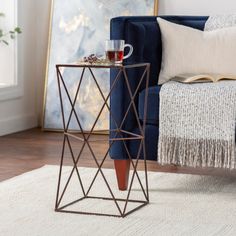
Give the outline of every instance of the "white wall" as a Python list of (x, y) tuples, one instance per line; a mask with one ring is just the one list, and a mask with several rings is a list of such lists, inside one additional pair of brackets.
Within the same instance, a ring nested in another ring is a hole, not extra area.
[(18, 38), (18, 79), (23, 82), (23, 95), (15, 99), (0, 101), (0, 135), (11, 133), (38, 126), (41, 111), (44, 77), (45, 69), (48, 33), (50, 2), (49, 0), (22, 0), (18, 2), (18, 24), (22, 29), (23, 33)]
[(234, 0), (159, 0), (159, 15), (202, 15), (223, 14), (227, 14), (236, 13), (236, 1)]

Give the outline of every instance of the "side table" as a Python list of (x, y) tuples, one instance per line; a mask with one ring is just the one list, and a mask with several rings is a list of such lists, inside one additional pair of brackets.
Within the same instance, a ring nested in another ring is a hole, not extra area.
[[(149, 81), (150, 65), (149, 63), (143, 63), (122, 65), (100, 64), (57, 64), (56, 68), (60, 102), (64, 133), (58, 181), (55, 207), (55, 211), (59, 212), (107, 216), (124, 217), (133, 212), (148, 204), (149, 202), (148, 183), (145, 144), (145, 131), (147, 107), (148, 85)], [(126, 198), (117, 198), (114, 193), (114, 186), (110, 186), (102, 168), (109, 154), (111, 146), (117, 141), (122, 142), (129, 158), (131, 162), (132, 172), (131, 178), (127, 192)], [(85, 77), (85, 71), (89, 72), (103, 100), (103, 103), (99, 112), (89, 132), (84, 131), (79, 118), (78, 112), (75, 107), (82, 81)], [(111, 119), (115, 122), (117, 129), (109, 130), (106, 131), (115, 135), (110, 135), (108, 149), (103, 157), (101, 162), (98, 161), (96, 154), (93, 150), (91, 143), (101, 141), (101, 140), (92, 139), (95, 127), (105, 107), (109, 110)], [(114, 88), (120, 79), (124, 79), (129, 93), (129, 97), (130, 103), (120, 125), (115, 120), (115, 118), (111, 112), (109, 103), (109, 99)], [(104, 213), (89, 211), (81, 211), (69, 210), (66, 208), (86, 199), (95, 199), (98, 201), (113, 201), (118, 211), (117, 214)], [(91, 154), (90, 156), (96, 164), (96, 172), (87, 190), (85, 190), (79, 168), (79, 161), (84, 150), (85, 146), (87, 146)], [(101, 68), (110, 69), (115, 69), (117, 72), (116, 78), (110, 86), (110, 91), (105, 96), (96, 77), (94, 71)], [(81, 190), (83, 196), (67, 204), (62, 204), (62, 200), (66, 192), (74, 171), (78, 178)], [(72, 68), (77, 68), (82, 71), (79, 79), (74, 98), (73, 99), (68, 89), (63, 76), (63, 71)], [(105, 197), (91, 196), (90, 191), (96, 180), (99, 174), (100, 174), (110, 194), (110, 197)], [(62, 186), (62, 169), (64, 164), (65, 148), (66, 144), (69, 148), (70, 154), (73, 162), (73, 166), (70, 174), (63, 187)], [(145, 88), (144, 119), (142, 123), (140, 122), (135, 104), (135, 99), (142, 84)], [(128, 130), (124, 130), (122, 126), (131, 108), (133, 110), (140, 129), (138, 133), (133, 133)], [(142, 70), (141, 76), (137, 88), (131, 88), (129, 81), (131, 79), (139, 79), (137, 78), (128, 78), (127, 70), (135, 70), (137, 69)], [(129, 199), (132, 190), (135, 176), (137, 178), (137, 182), (141, 188), (141, 192), (144, 196), (144, 200)], [(134, 141), (136, 140), (140, 142), (139, 149), (135, 158), (131, 156), (127, 144), (128, 141)], [(144, 185), (142, 182), (137, 169), (140, 158), (142, 151), (143, 153), (144, 171)], [(71, 143), (71, 138), (82, 143), (81, 149), (77, 157), (75, 157)], [(69, 116), (65, 116), (62, 89), (68, 99), (71, 109)], [(73, 115), (73, 113), (80, 130), (76, 132), (68, 129)], [(130, 210), (127, 210), (128, 203), (134, 203), (139, 205)]]

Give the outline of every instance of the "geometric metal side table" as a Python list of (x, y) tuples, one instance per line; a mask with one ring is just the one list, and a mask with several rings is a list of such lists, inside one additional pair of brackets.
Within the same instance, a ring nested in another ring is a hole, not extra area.
[[(126, 65), (86, 64), (60, 64), (56, 65), (57, 78), (62, 116), (63, 121), (64, 135), (61, 158), (55, 207), (55, 211), (60, 212), (82, 214), (124, 217), (133, 212), (148, 204), (149, 202), (148, 182), (145, 143), (145, 131), (147, 107), (148, 85), (149, 81), (150, 67), (150, 63), (142, 63)], [(109, 155), (110, 147), (117, 141), (122, 142), (129, 158), (131, 162), (132, 173), (126, 197), (124, 198), (116, 198), (111, 186), (110, 186), (102, 169), (103, 164)], [(83, 130), (79, 117), (75, 108), (76, 101), (81, 87), (82, 80), (85, 79), (85, 71), (89, 72), (96, 85), (103, 100), (103, 103), (99, 112), (93, 124), (91, 129), (88, 133)], [(109, 133), (114, 132), (114, 135), (109, 138), (109, 146), (100, 164), (98, 161), (96, 155), (93, 150), (91, 143), (101, 141), (100, 139), (98, 140), (91, 139), (95, 126), (105, 107), (110, 111), (110, 116), (116, 125), (116, 129), (108, 130)], [(117, 123), (115, 118), (111, 112), (109, 104), (109, 99), (113, 90), (117, 83), (121, 79), (121, 75), (124, 80), (127, 87), (130, 102), (121, 123)], [(70, 206), (86, 199), (95, 199), (99, 201), (113, 201), (117, 209), (117, 214), (93, 212), (92, 210), (86, 211), (76, 211), (66, 209)], [(87, 190), (85, 189), (80, 175), (79, 166), (79, 160), (86, 144), (91, 154), (91, 158), (95, 161), (97, 170)], [(113, 82), (110, 86), (110, 90), (108, 94), (104, 95), (93, 70), (100, 68), (116, 69), (117, 74)], [(82, 70), (74, 98), (72, 98), (67, 87), (63, 77), (63, 70), (72, 68), (74, 69), (79, 68)], [(74, 172), (79, 180), (80, 187), (82, 191), (82, 197), (66, 204), (62, 204), (62, 200), (66, 192)], [(70, 152), (73, 163), (73, 167), (64, 187), (61, 186), (63, 161), (65, 153), (65, 144), (69, 147)], [(91, 196), (90, 191), (95, 182), (95, 181), (99, 174), (100, 174), (110, 194), (110, 197), (105, 197)], [(144, 118), (142, 123), (140, 122), (135, 104), (135, 98), (139, 91), (141, 85), (144, 85), (146, 91), (144, 106)], [(132, 108), (139, 127), (139, 133), (133, 133), (122, 128), (122, 126), (130, 110)], [(141, 77), (131, 79), (138, 79), (138, 84), (136, 88), (131, 88), (129, 81), (127, 70), (134, 70), (137, 69), (142, 70)], [(130, 198), (135, 176), (145, 200), (140, 200), (130, 199)], [(131, 155), (127, 146), (126, 142), (131, 140), (138, 140), (140, 143), (135, 160)], [(68, 99), (71, 109), (69, 117), (65, 118), (62, 92), (62, 88)], [(144, 172), (144, 176), (145, 184), (142, 183), (141, 178), (138, 172), (137, 167), (140, 160), (141, 152), (143, 152)], [(83, 144), (77, 157), (74, 155), (73, 148), (71, 144), (71, 139), (74, 139)], [(69, 130), (69, 127), (73, 113), (80, 129), (77, 133)], [(138, 206), (128, 211), (126, 206), (130, 203), (136, 203)], [(123, 207), (120, 206), (119, 202), (123, 202)]]

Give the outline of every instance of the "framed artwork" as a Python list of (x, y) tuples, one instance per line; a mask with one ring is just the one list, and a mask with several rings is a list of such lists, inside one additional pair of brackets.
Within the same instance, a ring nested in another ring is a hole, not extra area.
[[(100, 0), (72, 0), (68, 1), (62, 0), (53, 0), (51, 8), (51, 20), (50, 25), (47, 66), (44, 97), (43, 120), (43, 130), (62, 130), (62, 122), (60, 102), (58, 96), (58, 89), (55, 65), (60, 64), (72, 63), (80, 59), (93, 53), (100, 55), (104, 53), (104, 41), (109, 38), (109, 33), (110, 19), (117, 16), (123, 15), (150, 15), (157, 14), (157, 10), (158, 4), (157, 0)], [(81, 85), (81, 89), (74, 108), (78, 109), (79, 119), (84, 130), (89, 130), (95, 119), (103, 101), (90, 75), (86, 75), (88, 79)], [(70, 90), (70, 94), (75, 94), (75, 89), (78, 83), (81, 72), (74, 69), (63, 71), (63, 76), (69, 84)], [(99, 82), (105, 94), (109, 89), (109, 71), (100, 69), (94, 72), (99, 73), (95, 77), (100, 78)], [(108, 112), (104, 111), (95, 128), (96, 131), (107, 129), (109, 125), (109, 119)], [(63, 99), (65, 112), (69, 117), (70, 106), (69, 101), (64, 93), (65, 99)], [(79, 130), (75, 117), (72, 118), (69, 128), (72, 130)]]

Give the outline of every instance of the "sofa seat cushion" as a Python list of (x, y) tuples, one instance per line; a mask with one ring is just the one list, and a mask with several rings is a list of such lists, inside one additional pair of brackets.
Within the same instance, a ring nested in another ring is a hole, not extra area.
[[(147, 112), (147, 118), (146, 123), (149, 124), (154, 125), (158, 125), (159, 121), (159, 94), (161, 87), (162, 86), (154, 86), (148, 88), (148, 93)], [(139, 112), (139, 119), (143, 121), (144, 117), (144, 108), (145, 94), (145, 90), (144, 90), (140, 92), (139, 97), (139, 104), (138, 108)]]

